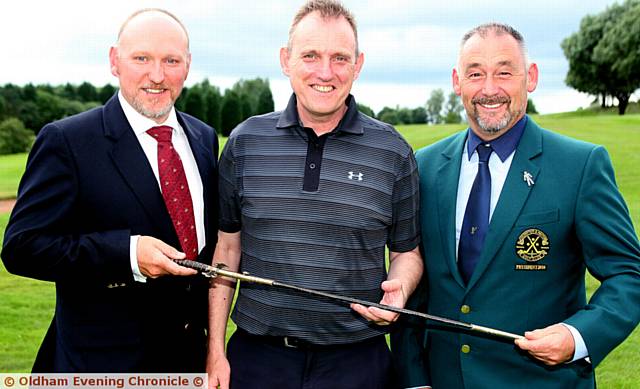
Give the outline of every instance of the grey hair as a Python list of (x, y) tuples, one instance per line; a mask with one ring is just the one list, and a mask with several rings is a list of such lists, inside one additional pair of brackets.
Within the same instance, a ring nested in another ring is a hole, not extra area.
[(292, 44), (292, 37), (298, 24), (306, 16), (314, 12), (320, 12), (321, 18), (335, 18), (344, 17), (351, 27), (354, 33), (356, 46), (355, 52), (356, 58), (359, 54), (359, 49), (357, 27), (354, 15), (339, 1), (335, 0), (309, 0), (300, 8), (294, 17), (289, 32), (287, 48), (291, 52)]
[(522, 52), (526, 68), (530, 63), (530, 62), (526, 45), (524, 38), (521, 33), (511, 26), (506, 24), (495, 22), (490, 22), (488, 23), (482, 24), (475, 27), (464, 34), (460, 44), (460, 51), (471, 37), (477, 35), (484, 39), (491, 33), (492, 33), (498, 36), (509, 35), (515, 39)]

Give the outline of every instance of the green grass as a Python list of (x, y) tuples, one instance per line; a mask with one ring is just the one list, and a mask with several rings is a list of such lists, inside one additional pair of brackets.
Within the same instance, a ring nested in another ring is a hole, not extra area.
[(0, 199), (13, 198), (16, 196), (19, 181), (25, 168), (27, 154), (25, 153), (20, 154), (4, 155), (0, 156)]
[[(8, 275), (0, 263), (0, 372), (25, 372), (29, 370), (41, 339), (44, 335), (52, 315), (55, 298), (53, 284)], [(604, 145), (610, 153), (616, 172), (617, 182), (628, 204), (635, 226), (640, 225), (640, 142), (640, 114), (622, 116), (597, 114), (592, 112), (577, 112), (573, 113), (539, 116), (534, 116), (534, 120), (542, 126), (578, 139)], [(637, 388), (640, 377), (640, 332), (637, 328), (632, 335), (609, 355), (596, 370), (598, 386), (602, 388)], [(414, 125), (397, 127), (416, 150), (463, 129), (464, 125), (431, 126)], [(15, 195), (19, 178), (24, 168), (26, 154), (0, 157), (0, 196), (10, 197)], [(592, 294), (599, 283), (588, 275), (587, 280), (588, 295)], [(8, 214), (0, 214), (0, 231), (3, 231), (8, 218)], [(228, 335), (236, 328), (230, 320), (228, 327)], [(221, 139), (222, 146), (226, 139)]]

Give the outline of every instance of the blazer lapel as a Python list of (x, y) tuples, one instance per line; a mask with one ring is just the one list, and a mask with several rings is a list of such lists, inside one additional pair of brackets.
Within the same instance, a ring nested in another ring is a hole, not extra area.
[(218, 157), (211, 155), (212, 151), (206, 148), (202, 134), (200, 130), (188, 124), (181, 113), (176, 111), (178, 120), (186, 134), (195, 160), (197, 165), (203, 188), (204, 212), (205, 216), (204, 220), (206, 232), (210, 231), (209, 224), (210, 222), (207, 216), (209, 215), (209, 210), (207, 209), (209, 196), (216, 195), (209, 192), (213, 189), (216, 193), (217, 192), (217, 183), (212, 183), (216, 185), (214, 188), (210, 180), (209, 173), (211, 169), (213, 159)]
[(438, 168), (436, 188), (430, 188), (437, 192), (438, 206), (437, 210), (440, 229), (440, 234), (442, 241), (443, 252), (451, 273), (460, 286), (464, 288), (464, 283), (459, 272), (457, 264), (456, 255), (455, 239), (456, 233), (455, 227), (456, 217), (456, 201), (462, 154), (462, 150), (464, 146), (467, 132), (462, 132), (453, 139), (449, 145), (442, 153), (442, 163)]
[(513, 227), (533, 187), (528, 185), (524, 178), (525, 171), (530, 173), (535, 183), (540, 169), (534, 159), (542, 153), (542, 134), (540, 129), (530, 117), (516, 151), (498, 202), (492, 216), (480, 260), (469, 282), (468, 291), (478, 281), (503, 244), (508, 234)]
[(104, 107), (103, 125), (105, 130), (105, 136), (111, 139), (113, 143), (111, 155), (114, 164), (135, 195), (150, 219), (158, 226), (173, 226), (151, 167), (131, 127), (126, 118), (116, 95), (107, 102)]

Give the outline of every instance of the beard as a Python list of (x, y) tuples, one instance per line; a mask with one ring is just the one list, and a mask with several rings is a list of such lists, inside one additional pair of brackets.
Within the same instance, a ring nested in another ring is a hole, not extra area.
[[(513, 118), (519, 116), (520, 111), (515, 111), (511, 109), (511, 99), (506, 96), (495, 96), (491, 97), (483, 97), (473, 98), (471, 102), (474, 108), (473, 117), (482, 131), (490, 135), (493, 135), (505, 129), (511, 122)], [(477, 106), (479, 104), (484, 105), (503, 104), (507, 104), (507, 110), (502, 117), (498, 118), (492, 117), (487, 117), (483, 118), (478, 111)]]
[(146, 117), (150, 119), (155, 119), (162, 118), (170, 112), (173, 107), (173, 102), (169, 103), (165, 106), (155, 110), (145, 108), (142, 102), (136, 99), (134, 99), (132, 106), (137, 112)]
[[(145, 104), (143, 100), (134, 95), (131, 102), (132, 107), (139, 113), (144, 116), (150, 119), (157, 119), (161, 118), (165, 116), (170, 112), (174, 105), (174, 101), (169, 101), (166, 105), (156, 109), (149, 108), (145, 107)], [(159, 85), (146, 85), (141, 88), (156, 89), (164, 89), (171, 90), (160, 83)]]

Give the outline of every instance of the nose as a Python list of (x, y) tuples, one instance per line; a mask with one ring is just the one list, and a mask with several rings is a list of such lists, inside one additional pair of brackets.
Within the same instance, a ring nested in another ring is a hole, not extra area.
[(496, 81), (492, 75), (487, 75), (487, 76), (484, 81), (483, 88), (483, 93), (488, 96), (492, 96), (498, 93), (499, 89), (498, 83)]
[(328, 81), (332, 79), (333, 75), (333, 73), (331, 63), (331, 59), (329, 58), (323, 58), (318, 64), (316, 71), (317, 75), (317, 77), (324, 81)]
[(162, 83), (164, 79), (164, 71), (162, 63), (158, 61), (156, 61), (151, 65), (148, 76), (151, 82), (158, 84)]

